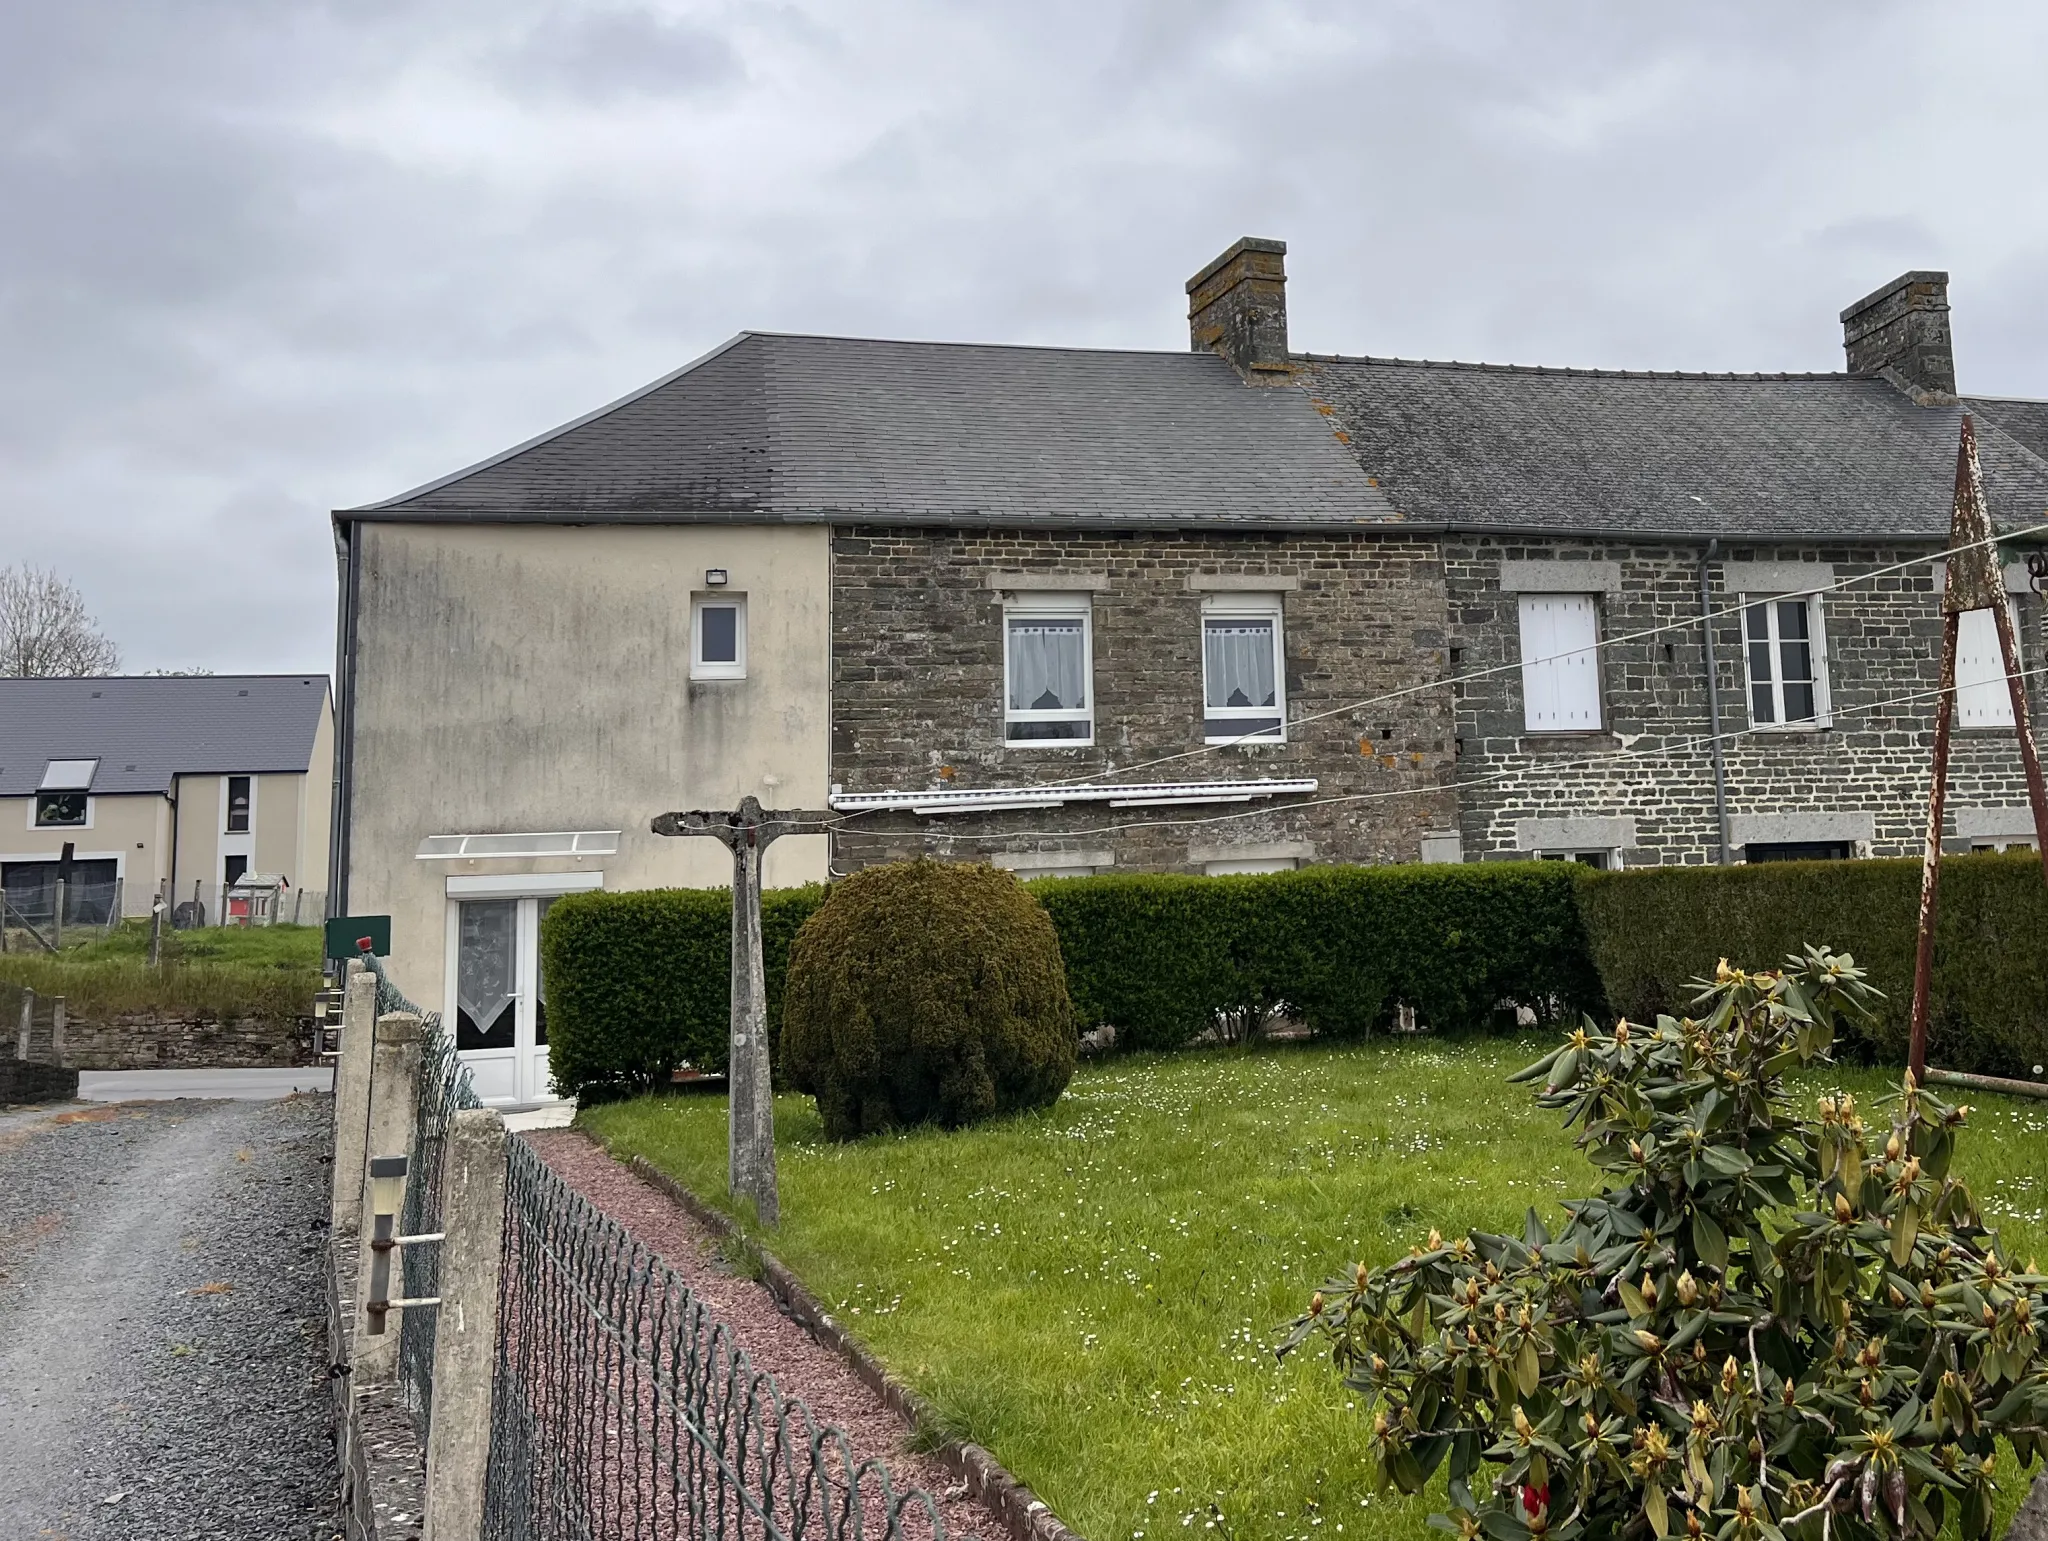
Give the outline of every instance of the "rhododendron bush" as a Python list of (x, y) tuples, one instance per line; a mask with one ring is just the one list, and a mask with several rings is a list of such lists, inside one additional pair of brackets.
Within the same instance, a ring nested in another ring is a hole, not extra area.
[(1876, 996), (1851, 957), (1811, 948), (1779, 970), (1748, 974), (1722, 964), (1688, 1017), (1599, 1031), (1590, 1020), (1516, 1080), (1540, 1081), (1540, 1105), (1560, 1109), (1607, 1184), (1596, 1197), (1568, 1203), (1562, 1234), (1550, 1235), (1532, 1209), (1523, 1236), (1437, 1236), (1394, 1265), (1329, 1282), (1290, 1332), (1281, 1352), (1326, 1340), (1347, 1383), (1364, 1395), (1382, 1479), (1411, 1494), (1447, 1465), (1450, 1511), (1431, 1522), (1470, 1539), (1714, 1537), (1719, 1541), (1933, 1537), (1951, 1518), (1966, 1537), (1988, 1535), (2003, 1437), (2023, 1470), (2048, 1450), (2048, 1367), (2038, 1331), (2048, 1280), (2002, 1253), (1952, 1166), (1966, 1114), (1907, 1078), (1879, 1109), (1822, 1096), (1812, 1117), (1792, 1109), (1785, 1071), (1826, 1061), (1837, 1028)]

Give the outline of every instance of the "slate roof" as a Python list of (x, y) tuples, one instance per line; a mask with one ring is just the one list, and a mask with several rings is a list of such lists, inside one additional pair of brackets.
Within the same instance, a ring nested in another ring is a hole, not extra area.
[(384, 502), (339, 512), (336, 517), (426, 520), (767, 520), (1111, 528), (1330, 528), (1399, 517), (1297, 390), (1250, 388), (1215, 354), (891, 342), (745, 332), (717, 351), (623, 400), (472, 468)]
[[(1920, 406), (1883, 378), (1848, 374), (1718, 375), (1580, 370), (1304, 355), (1296, 378), (1348, 432), (1360, 463), (1405, 516), (1460, 529), (1754, 537), (1944, 536), (1949, 526), (1961, 406)], [(2005, 528), (2033, 526), (2048, 518), (2048, 463), (2007, 427), (2004, 415), (1979, 413), (1979, 448), (1995, 519)]]
[(2039, 456), (2048, 459), (2048, 401), (2025, 399), (1966, 396), (1961, 399), (1964, 407), (1978, 417), (1980, 428), (1985, 421), (1991, 422)]
[(27, 796), (36, 791), (51, 759), (98, 758), (91, 791), (100, 794), (168, 792), (175, 774), (307, 772), (329, 682), (324, 675), (238, 676), (0, 679), (0, 796)]

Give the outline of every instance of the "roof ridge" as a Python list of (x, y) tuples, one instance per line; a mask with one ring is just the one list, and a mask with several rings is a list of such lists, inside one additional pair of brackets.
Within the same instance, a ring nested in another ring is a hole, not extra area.
[(754, 330), (745, 335), (771, 340), (859, 343), (890, 347), (1037, 352), (1123, 357), (1150, 356), (1181, 358), (1208, 358), (1219, 356), (1205, 350), (1166, 348), (1125, 348), (1046, 343), (872, 337), (834, 333), (784, 332)]
[(1882, 379), (1878, 375), (1866, 372), (1830, 371), (1715, 371), (1647, 370), (1404, 358), (1391, 356), (1296, 353), (1290, 357), (1310, 363), (1342, 363), (1566, 377), (1763, 382), (1767, 381), (1865, 381)]
[(322, 671), (277, 671), (263, 673), (206, 674), (138, 674), (39, 676), (11, 676), (0, 678), (0, 688), (9, 685), (99, 682), (199, 682), (224, 683), (237, 681), (298, 679), (307, 683), (328, 680), (328, 676)]

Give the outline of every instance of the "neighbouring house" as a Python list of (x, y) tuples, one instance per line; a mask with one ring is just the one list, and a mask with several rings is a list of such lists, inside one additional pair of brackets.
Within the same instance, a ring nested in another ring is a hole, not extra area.
[(64, 923), (104, 923), (111, 915), (146, 916), (160, 895), (180, 924), (219, 923), (223, 887), (254, 874), (284, 880), (286, 920), (300, 890), (308, 891), (301, 918), (314, 924), (325, 906), (334, 743), (329, 681), (320, 675), (0, 679), (0, 881), (13, 914), (39, 922), (54, 915), (59, 879), (66, 885)]
[[(1626, 374), (1330, 358), (1289, 350), (1282, 243), (1245, 239), (1189, 280), (1189, 352), (897, 343), (751, 332), (607, 408), (408, 494), (334, 515), (342, 584), (335, 866), (342, 904), (394, 916), (394, 972), (414, 997), (441, 1005), (489, 1100), (536, 1101), (548, 1085), (537, 927), (552, 899), (580, 888), (723, 884), (728, 856), (716, 842), (653, 836), (653, 814), (756, 798), (819, 820), (769, 849), (767, 881), (790, 884), (913, 853), (990, 861), (1032, 876), (1111, 872), (1254, 873), (1303, 865), (1551, 855), (1617, 865), (1721, 856), (1699, 605), (1750, 604), (1715, 625), (1728, 839), (1732, 858), (1892, 850), (1924, 802), (1936, 596), (1926, 559), (1943, 544), (1959, 413), (1976, 410), (1997, 512), (2011, 526), (2038, 525), (2048, 494), (2038, 406), (1963, 402), (1936, 386), (1947, 316), (1933, 277), (1915, 274), (1864, 305), (1847, 373), (1787, 379)], [(1983, 687), (1981, 628), (1972, 624), (1958, 838), (2014, 839), (2016, 756)], [(1691, 627), (1581, 655), (1580, 646), (1683, 619)], [(2040, 649), (2039, 602), (2024, 595), (2030, 650)], [(1903, 561), (1864, 592), (1834, 584)]]
[[(2048, 514), (2048, 404), (1957, 396), (1945, 273), (1910, 272), (1843, 311), (1847, 370), (1794, 375), (1654, 373), (1324, 357), (1292, 359), (1294, 380), (1343, 424), (1361, 466), (1404, 514), (1441, 530), (1460, 752), (1458, 839), (1440, 842), (1445, 857), (1569, 857), (1598, 866), (1917, 854), (1924, 840), (1941, 629), (1937, 553), (1947, 546), (1960, 420), (1973, 413), (1991, 507), (2000, 530), (2041, 529)], [(1963, 617), (1950, 800), (1953, 849), (2031, 847), (2034, 835), (1992, 611)], [(2045, 659), (2042, 601), (2017, 560), (2005, 574), (2028, 670)], [(2036, 722), (2048, 702), (2037, 674), (2028, 683)], [(1711, 670), (1701, 615), (1713, 610)]]

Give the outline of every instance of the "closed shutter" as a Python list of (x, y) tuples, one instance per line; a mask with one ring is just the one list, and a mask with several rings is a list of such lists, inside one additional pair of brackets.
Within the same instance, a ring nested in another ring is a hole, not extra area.
[(1597, 639), (1596, 601), (1591, 595), (1524, 594), (1519, 601), (1526, 731), (1535, 732), (1594, 731), (1601, 727), (1598, 657), (1594, 649)]
[(1989, 728), (2014, 726), (2014, 717), (1994, 611), (1987, 608), (1965, 612), (1960, 617), (1956, 666), (1956, 720), (1961, 727)]

